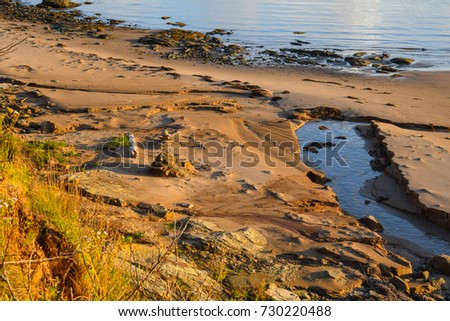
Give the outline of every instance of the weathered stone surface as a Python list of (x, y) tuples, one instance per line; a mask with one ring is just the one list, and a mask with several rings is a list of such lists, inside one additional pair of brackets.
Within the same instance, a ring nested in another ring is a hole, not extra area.
[(280, 288), (275, 285), (273, 283), (265, 293), (267, 297), (268, 300), (279, 301), (298, 301), (301, 299), (298, 295), (291, 291), (281, 288)]
[(420, 282), (414, 281), (415, 282), (410, 282), (410, 294), (413, 295), (420, 295), (429, 294), (438, 290), (445, 284), (445, 280), (441, 278), (440, 279), (436, 279), (429, 281), (424, 281)]
[(219, 227), (212, 223), (207, 222), (200, 219), (195, 219), (188, 222), (188, 225), (181, 239), (182, 242), (198, 248), (215, 248), (232, 249), (240, 251), (246, 251), (255, 255), (266, 247), (267, 243), (267, 239), (262, 234), (252, 227), (243, 228), (232, 232), (222, 231)]
[(358, 219), (359, 222), (371, 230), (377, 232), (383, 232), (384, 229), (380, 222), (374, 217), (370, 215)]
[(272, 97), (273, 95), (273, 93), (271, 91), (259, 88), (257, 89), (252, 90), (251, 95), (255, 97)]
[(361, 286), (363, 277), (356, 271), (345, 271), (338, 268), (326, 266), (310, 267), (312, 266), (306, 266), (301, 268), (291, 276), (295, 279), (289, 283), (298, 288), (314, 290), (335, 297), (339, 297), (349, 292), (353, 289)]
[[(161, 253), (161, 249), (145, 245), (133, 244), (128, 253), (126, 252), (118, 256), (127, 258), (125, 263), (129, 263), (134, 275), (138, 278), (142, 280), (142, 286), (149, 294), (153, 299), (162, 300), (184, 300), (188, 299), (197, 300), (221, 299), (222, 287), (215, 281), (209, 277), (206, 271), (201, 270), (193, 263), (171, 253)], [(172, 282), (180, 282), (183, 286), (183, 291), (174, 291)], [(153, 273), (149, 273), (150, 270), (155, 268), (157, 266)], [(123, 267), (124, 262), (118, 263)]]
[(450, 275), (450, 256), (443, 254), (442, 254), (432, 258), (428, 263), (430, 267), (431, 267), (437, 271), (446, 275)]

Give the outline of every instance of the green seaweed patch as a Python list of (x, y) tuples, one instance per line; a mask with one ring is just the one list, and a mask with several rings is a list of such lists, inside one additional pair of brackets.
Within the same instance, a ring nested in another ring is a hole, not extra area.
[(103, 146), (104, 149), (115, 149), (123, 147), (128, 147), (130, 146), (130, 142), (128, 137), (129, 136), (124, 134), (118, 137), (115, 137), (111, 140), (105, 143)]

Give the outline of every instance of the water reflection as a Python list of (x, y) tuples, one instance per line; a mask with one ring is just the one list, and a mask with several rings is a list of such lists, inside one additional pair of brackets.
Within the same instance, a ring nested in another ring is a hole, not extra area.
[[(305, 31), (302, 40), (311, 42), (311, 48), (339, 48), (351, 51), (357, 50), (374, 51), (388, 51), (395, 55), (407, 55), (422, 62), (435, 63), (437, 68), (450, 70), (450, 1), (380, 0), (247, 0), (136, 0), (131, 2), (126, 0), (97, 0), (91, 5), (85, 5), (80, 8), (86, 12), (92, 14), (99, 12), (106, 18), (126, 19), (129, 23), (149, 28), (167, 28), (166, 22), (160, 19), (161, 16), (171, 16), (174, 21), (182, 21), (188, 24), (188, 28), (200, 31), (208, 31), (218, 27), (235, 30), (235, 34), (230, 37), (230, 41), (254, 45), (263, 45), (267, 48), (272, 49), (289, 46), (298, 36), (293, 35), (293, 31)], [(403, 50), (400, 48), (427, 48), (426, 52), (414, 50)], [(40, 0), (31, 0), (30, 3), (37, 4)]]

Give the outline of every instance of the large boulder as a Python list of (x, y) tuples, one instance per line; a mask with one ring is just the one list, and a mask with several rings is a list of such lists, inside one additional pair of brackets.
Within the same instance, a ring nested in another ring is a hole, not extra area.
[(47, 6), (55, 8), (72, 8), (78, 6), (78, 4), (70, 1), (71, 0), (43, 0), (41, 4), (39, 5), (46, 6)]

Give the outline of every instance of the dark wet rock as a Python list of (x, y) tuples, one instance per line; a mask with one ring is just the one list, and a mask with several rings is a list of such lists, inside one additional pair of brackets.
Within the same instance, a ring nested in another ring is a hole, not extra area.
[(187, 24), (183, 22), (167, 22), (166, 24), (182, 28), (186, 26), (187, 26)]
[(362, 58), (356, 57), (346, 57), (345, 60), (347, 62), (353, 67), (364, 67), (370, 65), (370, 62), (367, 60)]
[(329, 182), (330, 182), (330, 179), (327, 178), (324, 173), (316, 171), (308, 171), (306, 174), (307, 177), (313, 182), (317, 184), (324, 185)]
[(371, 230), (377, 232), (383, 232), (384, 229), (380, 222), (374, 217), (370, 215), (358, 219), (359, 222)]
[(428, 263), (429, 266), (440, 273), (450, 276), (450, 256), (448, 255), (442, 254), (432, 258)]
[(405, 294), (409, 294), (410, 292), (410, 287), (408, 283), (408, 282), (397, 276), (394, 276), (390, 281), (397, 289), (405, 293)]
[(65, 11), (55, 10), (51, 7), (46, 5), (36, 6), (32, 6), (24, 5), (16, 2), (12, 4), (0, 3), (2, 12), (3, 18), (16, 21), (26, 21), (36, 23), (40, 22), (51, 25), (49, 29), (54, 29), (64, 33), (67, 32), (96, 33), (98, 28), (105, 25), (105, 23), (101, 21), (97, 21), (95, 17), (91, 17), (87, 16), (83, 17), (81, 12), (78, 10)]
[(324, 58), (343, 58), (343, 56), (338, 54), (334, 51), (329, 50), (309, 49), (286, 48), (285, 48), (280, 49), (281, 52), (287, 52), (296, 54), (301, 57), (305, 57)]
[(307, 45), (305, 44), (310, 44), (310, 42), (299, 40), (295, 40), (297, 41), (291, 42), (291, 45), (298, 46)]
[(312, 147), (318, 149), (327, 148), (336, 146), (337, 145), (331, 142), (311, 142), (309, 143), (304, 145), (303, 149), (305, 150), (309, 150)]
[(245, 49), (237, 45), (226, 45), (218, 38), (199, 32), (173, 28), (171, 29), (154, 32), (139, 39), (138, 41), (150, 46), (154, 49), (157, 48), (163, 58), (176, 59), (199, 59), (213, 62), (230, 64), (242, 62), (243, 58), (239, 54), (243, 53)]
[(171, 18), (170, 16), (162, 16), (161, 19), (163, 20), (167, 20)]
[(357, 52), (352, 55), (355, 57), (361, 57), (367, 55), (367, 52), (361, 51), (363, 52)]
[(328, 130), (329, 128), (323, 125), (322, 124), (319, 128), (319, 130)]
[(62, 9), (63, 8), (72, 8), (78, 6), (79, 4), (72, 2), (68, 0), (43, 0), (41, 4), (39, 5), (45, 6), (49, 6), (49, 7)]
[(113, 26), (115, 25), (122, 24), (126, 22), (125, 20), (112, 19), (108, 19), (109, 24)]
[(242, 47), (234, 44), (232, 44), (225, 47), (224, 50), (227, 55), (236, 55), (245, 51), (246, 50)]
[(337, 109), (338, 108), (321, 106), (319, 107), (315, 107), (310, 109), (306, 109), (300, 108), (293, 111), (297, 113), (302, 113), (302, 118), (307, 119), (321, 119), (325, 120), (329, 119), (338, 120), (343, 120), (344, 118), (343, 114), (342, 114), (341, 110)]
[(400, 65), (409, 65), (413, 63), (414, 61), (414, 59), (408, 58), (394, 58), (390, 60), (393, 63)]
[(206, 33), (209, 35), (230, 35), (234, 33), (230, 30), (228, 30), (228, 31), (224, 29), (217, 28), (212, 31)]
[(379, 68), (383, 71), (390, 72), (398, 72), (399, 70), (390, 66), (381, 66), (381, 68)]
[(268, 55), (272, 57), (279, 57), (280, 55), (280, 53), (274, 50), (265, 50), (259, 53), (263, 54)]

